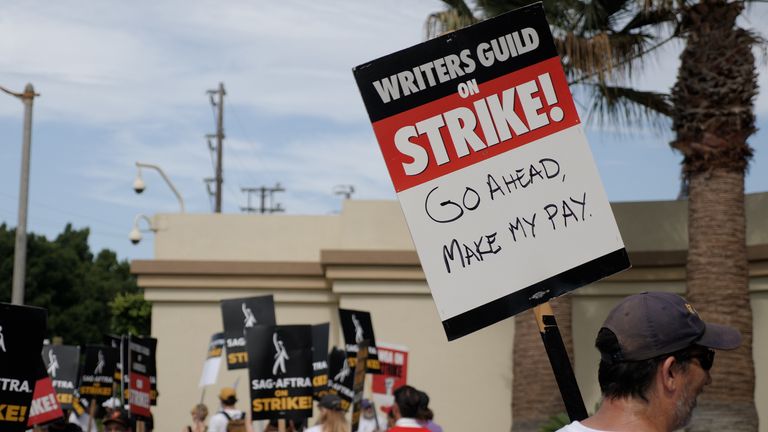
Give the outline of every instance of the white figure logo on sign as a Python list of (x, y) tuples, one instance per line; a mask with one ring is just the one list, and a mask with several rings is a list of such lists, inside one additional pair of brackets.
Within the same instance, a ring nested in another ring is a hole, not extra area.
[(100, 349), (98, 352), (97, 358), (98, 356), (98, 361), (96, 367), (94, 371), (94, 375), (101, 375), (103, 370), (104, 365), (105, 367), (105, 362), (103, 353)]
[(286, 372), (285, 360), (289, 360), (289, 357), (282, 341), (278, 339), (277, 333), (273, 333), (273, 341), (275, 348), (276, 352), (274, 356), (275, 360), (272, 370), (272, 374), (276, 375), (279, 369), (281, 374), (285, 374)]
[(2, 326), (0, 326), (0, 350), (1, 348), (3, 352), (7, 352), (6, 349), (4, 341), (4, 336), (2, 332)]
[(389, 396), (393, 395), (393, 388), (396, 381), (396, 377), (389, 377), (385, 378), (385, 394)]
[(355, 314), (352, 314), (351, 318), (353, 322), (353, 324), (355, 328), (355, 340), (358, 344), (362, 342), (364, 338), (364, 332), (359, 320), (357, 318)]
[(343, 382), (351, 372), (351, 370), (345, 358), (342, 368), (336, 375), (335, 374), (334, 381), (339, 382)]
[(56, 356), (53, 351), (54, 350), (50, 350), (48, 354), (49, 360), (49, 365), (47, 369), (48, 374), (53, 378), (56, 378), (58, 367), (59, 369), (59, 364)]
[(257, 325), (257, 321), (251, 309), (246, 306), (245, 303), (242, 303), (241, 306), (244, 316), (244, 326), (247, 328), (252, 328), (256, 323)]

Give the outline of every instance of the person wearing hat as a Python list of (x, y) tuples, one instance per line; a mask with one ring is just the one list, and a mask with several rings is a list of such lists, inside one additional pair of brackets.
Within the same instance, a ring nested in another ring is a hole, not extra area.
[(245, 424), (245, 413), (235, 408), (237, 400), (235, 388), (229, 387), (225, 387), (220, 390), (219, 397), (221, 404), (221, 410), (211, 417), (208, 428), (208, 432), (226, 432), (228, 423), (231, 421), (236, 421)]
[(736, 349), (742, 343), (739, 331), (731, 327), (704, 322), (690, 303), (676, 294), (660, 292), (648, 292), (627, 297), (612, 309), (599, 332), (595, 344), (601, 355), (598, 377), (603, 399), (598, 412), (581, 422), (576, 421), (558, 430), (564, 432), (643, 431), (669, 432), (683, 428), (690, 420), (698, 396), (711, 381), (710, 370), (713, 365), (715, 349), (724, 350)]
[(357, 432), (370, 432), (383, 431), (387, 429), (386, 421), (384, 418), (377, 416), (373, 403), (368, 399), (362, 399), (361, 404), (361, 414), (359, 420), (359, 424)]
[(118, 408), (113, 410), (104, 418), (103, 422), (104, 428), (104, 432), (131, 432), (130, 420), (125, 410)]
[(349, 426), (345, 416), (345, 411), (342, 407), (342, 402), (340, 397), (336, 394), (328, 393), (321, 398), (318, 404), (320, 412), (320, 417), (316, 425), (305, 430), (305, 432), (349, 432)]

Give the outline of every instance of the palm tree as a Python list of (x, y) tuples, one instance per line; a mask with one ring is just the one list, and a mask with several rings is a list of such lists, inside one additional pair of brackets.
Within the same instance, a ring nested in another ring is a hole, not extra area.
[(671, 145), (683, 154), (682, 171), (688, 186), (689, 198), (688, 219), (689, 247), (687, 263), (687, 295), (706, 319), (738, 328), (744, 337), (741, 348), (737, 351), (719, 353), (721, 367), (712, 369), (713, 383), (701, 397), (699, 409), (690, 430), (756, 431), (758, 422), (754, 401), (754, 367), (752, 353), (752, 318), (748, 285), (748, 266), (745, 237), (744, 176), (753, 152), (746, 139), (755, 132), (753, 100), (757, 92), (757, 75), (752, 48), (760, 39), (736, 25), (736, 19), (743, 11), (744, 3), (715, 0), (680, 7), (682, 34), (686, 42), (677, 79), (671, 93), (673, 128), (677, 136)]
[[(683, 154), (682, 177), (689, 195), (687, 278), (687, 295), (707, 320), (737, 326), (745, 338), (740, 350), (721, 354), (727, 367), (713, 368), (713, 385), (703, 396), (690, 430), (757, 431), (757, 415), (754, 403), (754, 367), (752, 355), (752, 320), (748, 287), (748, 267), (745, 238), (744, 177), (752, 151), (746, 140), (754, 131), (753, 99), (757, 92), (755, 62), (751, 48), (762, 39), (735, 25), (744, 8), (743, 2), (722, 0), (646, 0), (641, 8), (631, 1), (544, 1), (559, 52), (572, 83), (588, 84), (594, 91), (593, 111), (613, 119), (640, 114), (660, 114), (671, 118), (676, 136), (671, 146)], [(670, 94), (638, 91), (621, 85), (620, 79), (629, 77), (631, 64), (673, 37), (685, 40), (677, 81)], [(536, 403), (548, 403), (546, 399), (517, 388), (517, 378), (528, 375), (521, 350), (530, 350), (538, 339), (530, 317), (518, 316), (516, 321), (513, 404), (514, 430), (529, 430), (529, 420), (514, 400), (536, 398)], [(427, 22), (427, 34), (457, 29), (453, 25), (473, 23), (471, 10), (463, 0), (444, 0), (451, 9), (430, 16)], [(485, 18), (523, 5), (529, 1), (477, 0), (477, 8)], [(673, 30), (667, 39), (660, 40), (647, 30), (665, 23)], [(566, 344), (570, 344), (570, 323), (560, 320)], [(617, 27), (618, 21), (627, 23), (621, 28)]]

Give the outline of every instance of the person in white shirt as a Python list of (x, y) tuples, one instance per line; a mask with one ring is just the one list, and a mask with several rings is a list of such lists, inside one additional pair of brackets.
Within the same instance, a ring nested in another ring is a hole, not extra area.
[(221, 410), (212, 416), (211, 416), (208, 427), (208, 432), (226, 432), (229, 421), (234, 420), (245, 419), (245, 413), (235, 408), (237, 401), (236, 392), (234, 388), (230, 387), (225, 387), (220, 390), (219, 397), (221, 404)]
[(559, 432), (643, 431), (660, 432), (671, 432), (685, 427), (691, 419), (698, 396), (712, 380), (709, 372), (713, 364), (715, 349), (729, 350), (738, 348), (742, 340), (739, 331), (730, 327), (704, 322), (692, 306), (683, 298), (675, 294), (662, 292), (652, 292), (629, 296), (612, 309), (598, 334), (595, 344), (601, 354), (598, 377), (603, 399), (598, 412), (582, 421), (575, 421), (559, 430)]
[(359, 424), (357, 432), (368, 432), (385, 431), (387, 428), (387, 424), (386, 419), (376, 414), (375, 407), (369, 399), (362, 399), (361, 404), (361, 415), (359, 419)]

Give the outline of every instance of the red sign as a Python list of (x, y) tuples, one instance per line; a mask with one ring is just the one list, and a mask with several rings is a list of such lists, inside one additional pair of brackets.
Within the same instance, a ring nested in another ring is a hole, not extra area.
[(56, 393), (53, 387), (51, 378), (47, 376), (39, 380), (36, 383), (30, 408), (30, 413), (27, 425), (32, 426), (49, 422), (63, 417), (63, 412), (57, 400)]
[[(395, 188), (399, 192), (470, 166), (581, 123), (580, 122), (559, 58), (555, 57), (481, 84), (482, 93), (467, 98), (452, 94), (374, 123), (373, 127), (378, 140)], [(466, 131), (466, 124), (476, 125)]]
[(377, 375), (373, 375), (372, 388), (372, 392), (376, 395), (380, 395), (384, 398), (375, 398), (380, 400), (380, 406), (384, 406), (383, 402), (392, 397), (394, 390), (407, 383), (408, 351), (406, 347), (399, 347), (395, 348), (387, 345), (380, 345), (377, 347), (381, 366), (381, 374)]
[(150, 409), (151, 405), (150, 391), (151, 387), (150, 381), (148, 377), (131, 371), (130, 376), (130, 397), (129, 395), (130, 413), (145, 417), (150, 417), (151, 415)]

